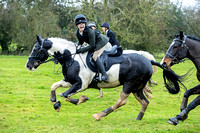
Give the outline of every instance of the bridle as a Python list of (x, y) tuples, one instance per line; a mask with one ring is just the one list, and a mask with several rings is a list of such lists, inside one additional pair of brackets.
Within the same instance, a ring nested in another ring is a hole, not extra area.
[(36, 62), (40, 64), (47, 63), (45, 62), (53, 61), (53, 59), (52, 59), (45, 61), (41, 61), (39, 60), (40, 56), (39, 58), (38, 53), (41, 53), (39, 52), (43, 51), (46, 57), (50, 57), (49, 56), (47, 49), (46, 49), (43, 47), (44, 41), (45, 40), (41, 39), (41, 45), (39, 50), (35, 56), (30, 55), (28, 59), (32, 58), (36, 58), (37, 61)]
[[(184, 60), (180, 60), (176, 57), (181, 53), (180, 49), (181, 50), (180, 48), (175, 54), (176, 55), (172, 55), (168, 52), (165, 54), (168, 56), (171, 58), (172, 58), (172, 62), (170, 63), (174, 64), (177, 64), (181, 62), (184, 62)], [(185, 42), (186, 42), (187, 37), (188, 36), (184, 35), (184, 39), (182, 40), (178, 38), (176, 38), (173, 40), (174, 42), (177, 41), (181, 42), (181, 48), (186, 47), (186, 48), (189, 52), (189, 49)]]
[[(58, 64), (58, 60), (61, 58), (66, 58), (64, 57), (72, 56), (73, 54), (72, 61), (65, 67), (68, 67), (72, 65), (73, 64), (76, 53), (76, 52), (71, 54), (63, 55), (60, 57), (53, 56), (53, 58), (43, 61), (41, 61), (39, 60), (40, 56), (39, 58), (38, 53), (40, 53), (42, 50), (47, 58), (49, 57), (49, 55), (48, 50), (43, 47), (44, 43), (44, 39), (41, 39), (41, 44), (40, 48), (35, 56), (31, 56), (31, 54), (28, 59), (33, 58), (34, 58), (37, 60), (34, 62), (38, 64), (34, 64), (38, 66), (39, 65), (52, 61), (55, 63), (53, 64)], [(87, 68), (87, 67), (83, 61), (83, 58), (82, 60), (80, 53), (79, 56), (85, 67)], [(78, 47), (76, 43), (74, 43), (74, 45), (77, 51), (77, 47)], [(60, 69), (59, 67), (58, 71)], [(58, 72), (57, 73), (58, 75)]]

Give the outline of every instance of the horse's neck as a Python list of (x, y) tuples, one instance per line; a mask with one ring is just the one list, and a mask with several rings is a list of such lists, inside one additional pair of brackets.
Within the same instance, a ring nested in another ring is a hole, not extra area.
[(197, 77), (200, 82), (200, 47), (200, 42), (190, 39), (189, 38), (188, 43), (187, 45), (189, 50), (188, 53), (189, 53), (188, 58), (191, 59), (191, 60), (194, 64), (197, 70), (197, 72), (198, 74), (199, 72), (199, 74), (196, 75), (198, 76)]
[(65, 49), (69, 50), (71, 53), (71, 54), (76, 52), (76, 47), (74, 43), (70, 41), (68, 41), (64, 39), (50, 38), (49, 41), (50, 39), (53, 43), (52, 48), (48, 51), (50, 55), (54, 55), (55, 52), (61, 52), (59, 53), (63, 54)]

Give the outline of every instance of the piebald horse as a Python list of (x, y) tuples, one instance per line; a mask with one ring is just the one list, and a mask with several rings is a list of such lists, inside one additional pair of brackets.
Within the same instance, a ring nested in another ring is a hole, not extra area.
[[(184, 32), (180, 32), (180, 34), (175, 36), (175, 38), (169, 47), (169, 48), (162, 60), (161, 63), (163, 66), (170, 69), (172, 65), (177, 64), (183, 59), (186, 58), (190, 59), (194, 64), (195, 65), (197, 70), (196, 75), (199, 82), (200, 80), (200, 39), (196, 37), (191, 36), (187, 36), (182, 33)], [(181, 106), (180, 107), (181, 112), (175, 117), (169, 119), (168, 123), (175, 125), (179, 124), (179, 120), (184, 121), (188, 117), (188, 113), (200, 104), (200, 95), (198, 95), (188, 106), (188, 99), (191, 95), (196, 94), (200, 94), (200, 85), (198, 85), (188, 90), (184, 93), (184, 95)]]
[[(56, 98), (56, 89), (60, 87), (70, 87), (69, 89), (60, 95), (70, 102), (76, 105), (86, 101), (87, 97), (82, 96), (78, 99), (74, 99), (69, 97), (79, 92), (86, 90), (91, 84), (95, 75), (95, 73), (88, 68), (86, 64), (86, 58), (88, 53), (79, 54), (75, 54), (77, 48), (74, 42), (63, 39), (56, 38), (52, 38), (42, 39), (41, 36), (37, 36), (37, 41), (33, 48), (31, 53), (25, 66), (30, 70), (36, 70), (38, 66), (46, 61), (49, 56), (54, 56), (59, 62), (62, 66), (62, 70), (64, 77), (64, 79), (58, 82), (53, 84), (51, 88), (51, 97), (50, 99), (53, 104), (55, 110), (58, 111), (60, 110), (61, 104)], [(140, 121), (143, 117), (149, 103), (149, 102), (143, 93), (143, 89), (151, 77), (153, 72), (152, 68), (152, 64), (158, 66), (162, 68), (159, 62), (150, 61), (141, 55), (134, 53), (132, 54), (123, 54), (122, 59), (123, 57), (123, 62), (116, 64), (112, 65), (110, 69), (107, 72), (109, 79), (109, 83), (102, 82), (98, 82), (94, 87), (103, 88), (113, 88), (122, 85), (123, 87), (121, 92), (120, 97), (116, 103), (112, 106), (101, 112), (93, 115), (96, 120), (100, 120), (101, 118), (106, 116), (112, 112), (116, 109), (126, 104), (128, 98), (131, 92), (140, 103), (142, 107), (136, 119)], [(173, 78), (174, 82), (178, 81), (176, 74), (167, 70), (165, 73), (168, 73), (169, 76), (168, 79)], [(167, 88), (170, 93), (169, 88)]]

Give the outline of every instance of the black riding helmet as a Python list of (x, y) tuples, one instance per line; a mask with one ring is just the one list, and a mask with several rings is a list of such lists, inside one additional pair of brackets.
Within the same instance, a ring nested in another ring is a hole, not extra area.
[(87, 20), (85, 16), (81, 14), (77, 15), (76, 14), (75, 20), (74, 20), (76, 25), (80, 24), (81, 23), (87, 23)]

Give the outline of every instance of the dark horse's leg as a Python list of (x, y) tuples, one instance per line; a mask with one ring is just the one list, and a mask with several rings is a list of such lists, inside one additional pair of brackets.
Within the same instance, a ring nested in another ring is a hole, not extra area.
[(142, 107), (136, 119), (137, 120), (141, 120), (143, 117), (149, 103), (149, 102), (145, 96), (144, 97), (143, 91), (139, 91), (138, 93), (133, 93), (133, 94), (135, 97), (140, 103)]
[(195, 86), (194, 88), (187, 90), (184, 94), (184, 95), (180, 109), (181, 109), (181, 111), (185, 109), (187, 106), (189, 96), (195, 94), (200, 94), (200, 85)]
[(93, 115), (93, 116), (96, 120), (100, 120), (102, 118), (100, 117), (105, 117), (106, 116), (112, 112), (116, 109), (126, 104), (128, 97), (130, 94), (123, 93), (125, 92), (123, 90), (120, 95), (120, 97), (115, 105), (114, 105), (99, 113)]
[(173, 124), (171, 125), (176, 125), (180, 122), (178, 121), (181, 120), (183, 121), (187, 119), (188, 115), (189, 112), (199, 105), (200, 105), (200, 95), (196, 97), (187, 107), (183, 110), (175, 117), (169, 119), (168, 123)]

